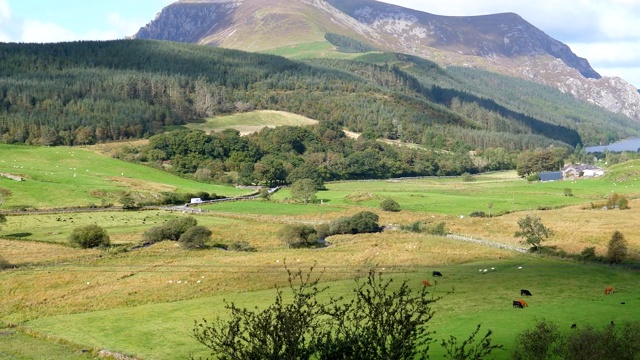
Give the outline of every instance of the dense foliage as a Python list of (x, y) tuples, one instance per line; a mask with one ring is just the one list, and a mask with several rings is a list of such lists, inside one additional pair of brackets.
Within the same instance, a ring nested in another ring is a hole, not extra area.
[(106, 231), (101, 227), (97, 225), (89, 225), (73, 229), (69, 237), (69, 242), (71, 246), (83, 248), (85, 249), (90, 248), (102, 247), (110, 245), (110, 239)]
[(637, 355), (640, 351), (640, 322), (635, 321), (629, 322), (616, 326), (613, 322), (602, 328), (595, 328), (590, 325), (584, 326), (576, 326), (569, 331), (561, 331), (556, 324), (540, 319), (533, 327), (517, 335), (516, 347), (513, 359), (519, 360), (550, 359), (583, 360), (599, 360), (603, 359), (632, 360), (637, 359)]
[(185, 217), (171, 220), (162, 225), (156, 226), (153, 227), (144, 232), (143, 237), (145, 243), (150, 244), (162, 241), (178, 241), (185, 232), (189, 229), (197, 226), (197, 220), (192, 217)]
[[(551, 89), (474, 70), (464, 69), (443, 70), (431, 62), (418, 58), (395, 54), (365, 55), (358, 61), (334, 60), (315, 60), (302, 63), (275, 56), (175, 43), (138, 40), (101, 42), (78, 42), (51, 44), (0, 44), (0, 141), (7, 143), (26, 143), (44, 145), (79, 145), (120, 139), (145, 137), (160, 133), (165, 126), (180, 124), (219, 114), (262, 109), (289, 111), (365, 134), (369, 138), (381, 137), (446, 149), (459, 148), (461, 144), (474, 148), (503, 148), (509, 151), (556, 145), (572, 147), (582, 142), (581, 135), (587, 132), (595, 140), (594, 129), (612, 129), (604, 132), (606, 141), (637, 134), (639, 126), (629, 120), (574, 101), (559, 102)], [(358, 44), (339, 36), (332, 35), (333, 40), (347, 47), (358, 48)], [(535, 93), (527, 91), (529, 85), (536, 87)], [(511, 89), (519, 90), (509, 96)]]

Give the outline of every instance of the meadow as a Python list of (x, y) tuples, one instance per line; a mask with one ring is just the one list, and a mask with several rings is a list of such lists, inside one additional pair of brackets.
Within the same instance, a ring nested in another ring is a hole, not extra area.
[[(509, 350), (495, 353), (495, 359), (509, 359), (516, 333), (529, 327), (538, 319), (547, 318), (568, 331), (571, 324), (600, 326), (631, 319), (640, 320), (640, 286), (637, 271), (513, 251), (421, 233), (402, 232), (398, 227), (419, 221), (429, 224), (444, 222), (449, 232), (508, 245), (521, 245), (512, 235), (517, 229), (517, 220), (526, 215), (536, 215), (557, 233), (545, 243), (575, 254), (592, 245), (601, 256), (613, 231), (623, 232), (630, 246), (630, 266), (640, 261), (639, 191), (640, 161), (610, 167), (605, 178), (545, 183), (528, 183), (510, 172), (477, 175), (471, 183), (455, 177), (330, 183), (316, 195), (321, 203), (305, 205), (292, 202), (287, 188), (275, 193), (270, 200), (225, 202), (201, 206), (202, 212), (191, 214), (166, 210), (10, 215), (0, 229), (0, 256), (15, 267), (0, 271), (0, 320), (15, 327), (0, 328), (0, 355), (11, 358), (92, 359), (101, 348), (145, 359), (175, 359), (210, 354), (190, 336), (194, 321), (226, 316), (223, 299), (251, 308), (272, 302), (275, 286), (286, 287), (285, 261), (292, 269), (314, 269), (329, 288), (322, 297), (350, 294), (355, 278), (374, 268), (399, 282), (406, 280), (417, 291), (436, 269), (444, 274), (432, 291), (437, 296), (455, 290), (433, 305), (436, 315), (428, 324), (437, 340), (453, 335), (464, 340), (478, 324), (494, 331), (493, 340)], [(247, 191), (197, 182), (102, 156), (89, 149), (4, 147), (0, 160), (1, 171), (28, 176), (23, 183), (1, 178), (0, 187), (10, 188), (13, 194), (2, 208), (24, 203), (34, 207), (53, 207), (59, 201), (71, 207), (97, 200), (87, 195), (91, 190), (122, 191), (123, 181), (115, 185), (109, 178), (124, 173), (128, 183), (173, 191), (208, 191), (231, 196)], [(289, 249), (276, 237), (282, 225), (294, 223), (317, 224), (365, 210), (376, 212), (387, 230), (374, 234), (329, 236), (329, 247), (317, 249)], [(189, 252), (168, 241), (136, 249), (147, 229), (182, 216), (192, 216), (213, 232), (208, 249)], [(69, 233), (76, 227), (95, 223), (105, 228), (115, 246), (106, 250), (82, 250), (66, 246)], [(629, 197), (630, 210), (604, 210), (599, 206), (613, 191)], [(533, 292), (527, 309), (514, 309), (511, 305), (523, 287)], [(386, 198), (396, 199), (403, 209), (396, 213), (379, 211), (379, 203)], [(230, 251), (223, 248), (239, 241), (253, 246), (254, 252)], [(500, 215), (486, 218), (468, 217), (474, 211)], [(432, 358), (442, 358), (441, 346), (432, 344)], [(56, 178), (57, 188), (37, 188)], [(615, 286), (615, 294), (604, 296), (604, 287)], [(570, 188), (574, 196), (565, 196), (565, 188)], [(37, 190), (24, 190), (30, 182)]]
[(243, 135), (258, 131), (265, 127), (288, 126), (297, 126), (312, 125), (317, 123), (317, 121), (300, 115), (281, 111), (266, 110), (262, 110), (223, 116), (205, 119), (202, 123), (189, 123), (184, 127), (194, 130), (200, 130), (206, 133), (217, 132), (227, 129), (236, 129)]
[(0, 187), (8, 189), (13, 193), (3, 205), (3, 209), (27, 207), (40, 209), (76, 206), (86, 206), (90, 204), (113, 203), (117, 205), (119, 197), (124, 193), (133, 193), (142, 199), (156, 197), (163, 192), (195, 193), (201, 191), (227, 196), (247, 194), (247, 190), (237, 189), (233, 187), (202, 183), (172, 175), (166, 172), (100, 155), (89, 149), (76, 147), (39, 147), (8, 145), (0, 144), (0, 172), (22, 177), (25, 181), (17, 181), (4, 177), (0, 177)]

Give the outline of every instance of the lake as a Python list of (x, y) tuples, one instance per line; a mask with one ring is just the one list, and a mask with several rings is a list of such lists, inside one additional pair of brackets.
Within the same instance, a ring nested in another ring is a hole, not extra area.
[(618, 152), (627, 151), (637, 152), (640, 147), (640, 138), (632, 138), (613, 143), (608, 145), (600, 146), (589, 146), (585, 147), (586, 153), (600, 152), (604, 152), (606, 150)]

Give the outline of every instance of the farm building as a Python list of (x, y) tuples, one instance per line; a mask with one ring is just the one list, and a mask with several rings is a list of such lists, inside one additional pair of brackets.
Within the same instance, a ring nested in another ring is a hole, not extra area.
[(543, 172), (539, 173), (540, 181), (552, 181), (563, 180), (563, 173), (559, 171), (555, 171), (557, 172)]
[(592, 165), (577, 164), (579, 165), (567, 165), (562, 169), (562, 173), (564, 178), (594, 177), (595, 177), (604, 175), (604, 171), (602, 168)]
[(191, 204), (196, 204), (201, 203), (203, 202), (201, 198), (191, 198), (190, 201)]

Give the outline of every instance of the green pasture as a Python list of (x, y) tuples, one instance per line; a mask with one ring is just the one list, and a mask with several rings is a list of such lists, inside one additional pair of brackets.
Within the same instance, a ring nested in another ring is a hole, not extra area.
[(282, 56), (287, 58), (300, 60), (307, 59), (325, 58), (342, 59), (356, 59), (363, 55), (362, 53), (347, 53), (336, 50), (335, 46), (325, 40), (326, 41), (319, 41), (295, 44), (268, 50), (265, 53)]
[(97, 224), (106, 230), (112, 240), (112, 243), (119, 244), (125, 243), (134, 244), (141, 242), (143, 233), (152, 227), (161, 225), (168, 221), (179, 217), (190, 216), (196, 218), (198, 224), (212, 228), (218, 227), (241, 226), (245, 221), (211, 216), (206, 216), (195, 214), (185, 214), (178, 212), (174, 212), (150, 210), (146, 211), (93, 212), (79, 213), (44, 214), (24, 216), (7, 216), (7, 221), (0, 229), (0, 236), (13, 239), (32, 240), (55, 243), (67, 243), (69, 235), (76, 228), (93, 224)]
[[(403, 210), (432, 213), (466, 215), (474, 211), (481, 211), (497, 214), (507, 212), (545, 208), (555, 208), (569, 205), (597, 203), (606, 200), (609, 195), (615, 192), (635, 198), (640, 196), (640, 177), (608, 177), (593, 179), (583, 179), (572, 181), (542, 182), (528, 182), (516, 176), (514, 172), (503, 172), (492, 174), (475, 176), (476, 181), (464, 182), (461, 177), (341, 182), (326, 183), (327, 191), (321, 191), (316, 194), (317, 198), (327, 205), (346, 206), (354, 205), (377, 208), (382, 200), (389, 198), (396, 200)], [(290, 192), (285, 189), (273, 195), (273, 200), (278, 201), (290, 198)], [(572, 196), (565, 196), (565, 189), (571, 189)], [(633, 165), (639, 170), (640, 165)], [(489, 204), (494, 205), (489, 210)]]
[(118, 195), (124, 192), (135, 192), (147, 197), (163, 192), (197, 192), (202, 191), (228, 196), (240, 195), (247, 191), (228, 186), (201, 183), (178, 177), (163, 171), (99, 155), (83, 148), (58, 147), (38, 147), (7, 145), (0, 144), (0, 172), (24, 177), (26, 181), (16, 181), (0, 176), (0, 187), (9, 189), (12, 193), (3, 206), (4, 210), (19, 206), (26, 206), (38, 208), (54, 208), (74, 206), (84, 206), (90, 203), (100, 205), (102, 200), (117, 203)]
[(324, 214), (344, 211), (347, 207), (343, 206), (312, 204), (289, 203), (275, 202), (260, 200), (247, 200), (243, 201), (228, 201), (199, 206), (204, 210), (212, 212), (237, 213), (248, 214), (271, 215), (290, 215), (288, 216), (311, 214)]
[[(444, 295), (443, 299), (434, 304), (435, 316), (428, 326), (435, 332), (434, 339), (443, 339), (452, 334), (463, 341), (480, 322), (483, 330), (494, 330), (494, 341), (507, 347), (509, 351), (496, 353), (496, 359), (509, 359), (513, 347), (515, 334), (532, 326), (537, 319), (545, 318), (559, 325), (562, 330), (569, 330), (571, 324), (605, 326), (612, 321), (619, 323), (629, 320), (640, 320), (640, 297), (639, 278), (635, 273), (604, 266), (592, 266), (524, 256), (518, 259), (440, 267), (443, 277), (436, 280), (431, 277), (431, 269), (413, 269), (405, 273), (402, 268), (389, 269), (387, 276), (393, 277), (396, 284), (405, 279), (416, 291), (420, 289), (422, 278), (438, 283), (431, 290), (435, 296)], [(274, 300), (274, 289), (253, 292), (229, 293), (190, 300), (43, 318), (27, 322), (25, 326), (46, 334), (53, 334), (64, 339), (87, 346), (138, 355), (146, 359), (180, 359), (194, 353), (195, 357), (208, 355), (207, 351), (190, 336), (194, 321), (204, 318), (212, 320), (218, 315), (225, 316), (223, 299), (249, 308), (262, 307)], [(354, 284), (353, 279), (326, 283), (330, 288), (322, 297), (347, 295)], [(530, 290), (534, 296), (526, 297), (529, 307), (524, 309), (513, 309), (511, 301), (523, 298), (519, 293), (522, 288)], [(442, 358), (440, 345), (431, 346), (433, 358)], [(603, 289), (610, 285), (617, 289), (613, 295), (604, 296)], [(172, 291), (171, 286), (199, 286), (203, 284), (167, 284), (166, 291)]]
[(81, 348), (77, 348), (71, 345), (63, 343), (57, 343), (48, 339), (44, 339), (25, 334), (10, 328), (0, 327), (0, 359), (31, 360), (31, 359), (64, 360), (77, 360), (98, 359), (100, 358), (87, 352), (83, 352)]

